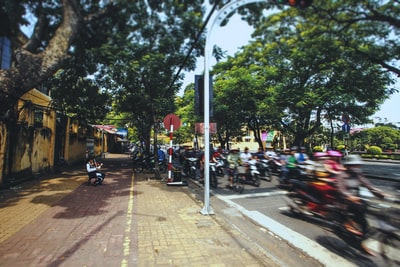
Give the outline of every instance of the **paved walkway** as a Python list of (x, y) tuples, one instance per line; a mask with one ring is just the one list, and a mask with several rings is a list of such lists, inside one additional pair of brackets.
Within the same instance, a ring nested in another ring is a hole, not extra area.
[(190, 266), (276, 266), (273, 260), (260, 254), (243, 233), (233, 228), (218, 215), (206, 216), (201, 214), (202, 204), (192, 194), (188, 187), (170, 187), (158, 180), (154, 180), (151, 174), (133, 175), (128, 156), (110, 154), (104, 161), (107, 175), (103, 186), (86, 186), (87, 177), (84, 168), (73, 168), (58, 175), (53, 175), (47, 179), (37, 179), (0, 192), (0, 266)]

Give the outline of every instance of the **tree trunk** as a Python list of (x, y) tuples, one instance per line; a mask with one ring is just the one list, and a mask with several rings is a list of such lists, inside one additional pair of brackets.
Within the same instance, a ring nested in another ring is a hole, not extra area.
[(14, 54), (15, 61), (10, 69), (0, 69), (0, 117), (2, 116), (15, 105), (17, 100), (25, 93), (34, 88), (39, 86), (45, 80), (53, 75), (62, 65), (65, 60), (68, 56), (68, 50), (79, 29), (79, 9), (75, 8), (80, 5), (74, 0), (63, 0), (63, 20), (45, 49), (39, 53), (35, 54), (27, 50), (28, 42), (25, 46), (15, 49)]

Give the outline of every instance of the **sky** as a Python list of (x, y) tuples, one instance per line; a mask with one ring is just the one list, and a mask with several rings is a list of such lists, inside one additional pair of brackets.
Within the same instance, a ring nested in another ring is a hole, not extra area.
[[(210, 41), (212, 45), (218, 45), (223, 51), (227, 51), (227, 54), (231, 56), (238, 52), (240, 47), (247, 45), (251, 38), (252, 29), (246, 22), (241, 20), (239, 15), (234, 15), (227, 24), (223, 27), (214, 26), (213, 31), (210, 37)], [(399, 106), (400, 102), (400, 92), (394, 94), (387, 99), (376, 114), (370, 117), (376, 122), (391, 122), (400, 127), (400, 110)], [(204, 67), (204, 57), (198, 59), (196, 70), (191, 72), (184, 72), (185, 76), (183, 88), (184, 88), (189, 84), (194, 82), (194, 76), (203, 74)], [(211, 59), (211, 68), (216, 62)], [(398, 79), (397, 88), (400, 88), (400, 79)]]

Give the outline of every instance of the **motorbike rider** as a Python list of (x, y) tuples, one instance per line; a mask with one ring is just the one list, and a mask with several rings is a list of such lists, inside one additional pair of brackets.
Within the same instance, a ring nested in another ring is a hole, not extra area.
[[(366, 238), (368, 231), (368, 223), (366, 217), (366, 213), (367, 207), (365, 202), (360, 197), (360, 186), (366, 187), (372, 193), (379, 198), (383, 198), (386, 195), (381, 191), (373, 186), (371, 183), (362, 173), (361, 167), (364, 163), (359, 155), (349, 155), (344, 163), (345, 169), (337, 175), (337, 186), (347, 206), (347, 210), (355, 216), (346, 218), (345, 226), (348, 231)], [(374, 255), (365, 245), (363, 241), (360, 246), (365, 252), (371, 255)], [(356, 224), (360, 225), (362, 230), (361, 232), (356, 229)]]
[(341, 162), (341, 160), (342, 154), (338, 151), (332, 150), (328, 150), (326, 153), (329, 158), (325, 159), (323, 163), (324, 165), (325, 170), (330, 174), (332, 178), (336, 176), (341, 172), (345, 170), (345, 168)]
[(293, 147), (289, 149), (291, 150), (285, 150), (286, 158), (282, 162), (282, 172), (281, 183), (286, 183), (286, 182), (289, 178), (296, 177), (299, 175), (299, 171), (297, 168), (298, 163), (295, 157), (295, 152), (297, 151), (297, 147)]
[(245, 151), (240, 154), (240, 160), (242, 165), (247, 165), (249, 161), (253, 159), (253, 155), (249, 152), (249, 148), (247, 147), (245, 147), (244, 150)]
[(256, 152), (255, 156), (257, 159), (258, 160), (266, 159), (266, 155), (265, 153), (261, 147), (259, 147), (257, 152)]
[(239, 165), (240, 157), (240, 153), (239, 155), (240, 149), (238, 148), (236, 149), (234, 149), (230, 150), (230, 152), (227, 157), (228, 166), (227, 170), (229, 178), (229, 183), (227, 186), (228, 189), (232, 189), (241, 193), (243, 191), (243, 187), (241, 186), (237, 186), (234, 180), (234, 176), (235, 176), (237, 172), (237, 168)]
[[(89, 180), (88, 182), (94, 185), (101, 185), (105, 177), (105, 173), (104, 172), (100, 172), (99, 170), (103, 165), (103, 163), (96, 163), (94, 159), (95, 158), (89, 158), (86, 163), (86, 169), (88, 174)], [(92, 180), (95, 179), (95, 180), (93, 183)]]
[[(204, 150), (203, 148), (200, 158), (200, 174), (199, 181), (200, 183), (204, 183), (204, 174), (205, 156)], [(220, 152), (214, 151), (214, 149), (211, 144), (210, 147), (210, 151), (209, 162), (212, 163), (216, 163), (217, 161), (216, 157), (220, 154), (218, 153)]]
[(300, 147), (299, 151), (295, 153), (295, 155), (296, 161), (300, 164), (304, 164), (307, 160), (308, 162), (309, 158), (306, 152), (306, 148), (304, 147)]

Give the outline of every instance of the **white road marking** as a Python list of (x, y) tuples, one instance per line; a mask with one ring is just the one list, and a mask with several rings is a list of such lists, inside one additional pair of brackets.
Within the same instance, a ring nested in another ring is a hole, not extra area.
[(266, 193), (242, 195), (231, 195), (229, 196), (215, 195), (220, 199), (232, 207), (238, 210), (243, 214), (281, 238), (285, 240), (318, 261), (325, 266), (330, 267), (342, 266), (343, 267), (352, 266), (356, 266), (356, 265), (345, 259), (331, 252), (314, 241), (300, 234), (257, 211), (250, 211), (231, 200), (234, 199), (244, 198), (249, 196), (253, 197), (256, 195), (261, 196), (268, 196), (282, 194), (283, 191), (276, 191), (281, 193), (270, 192)]

